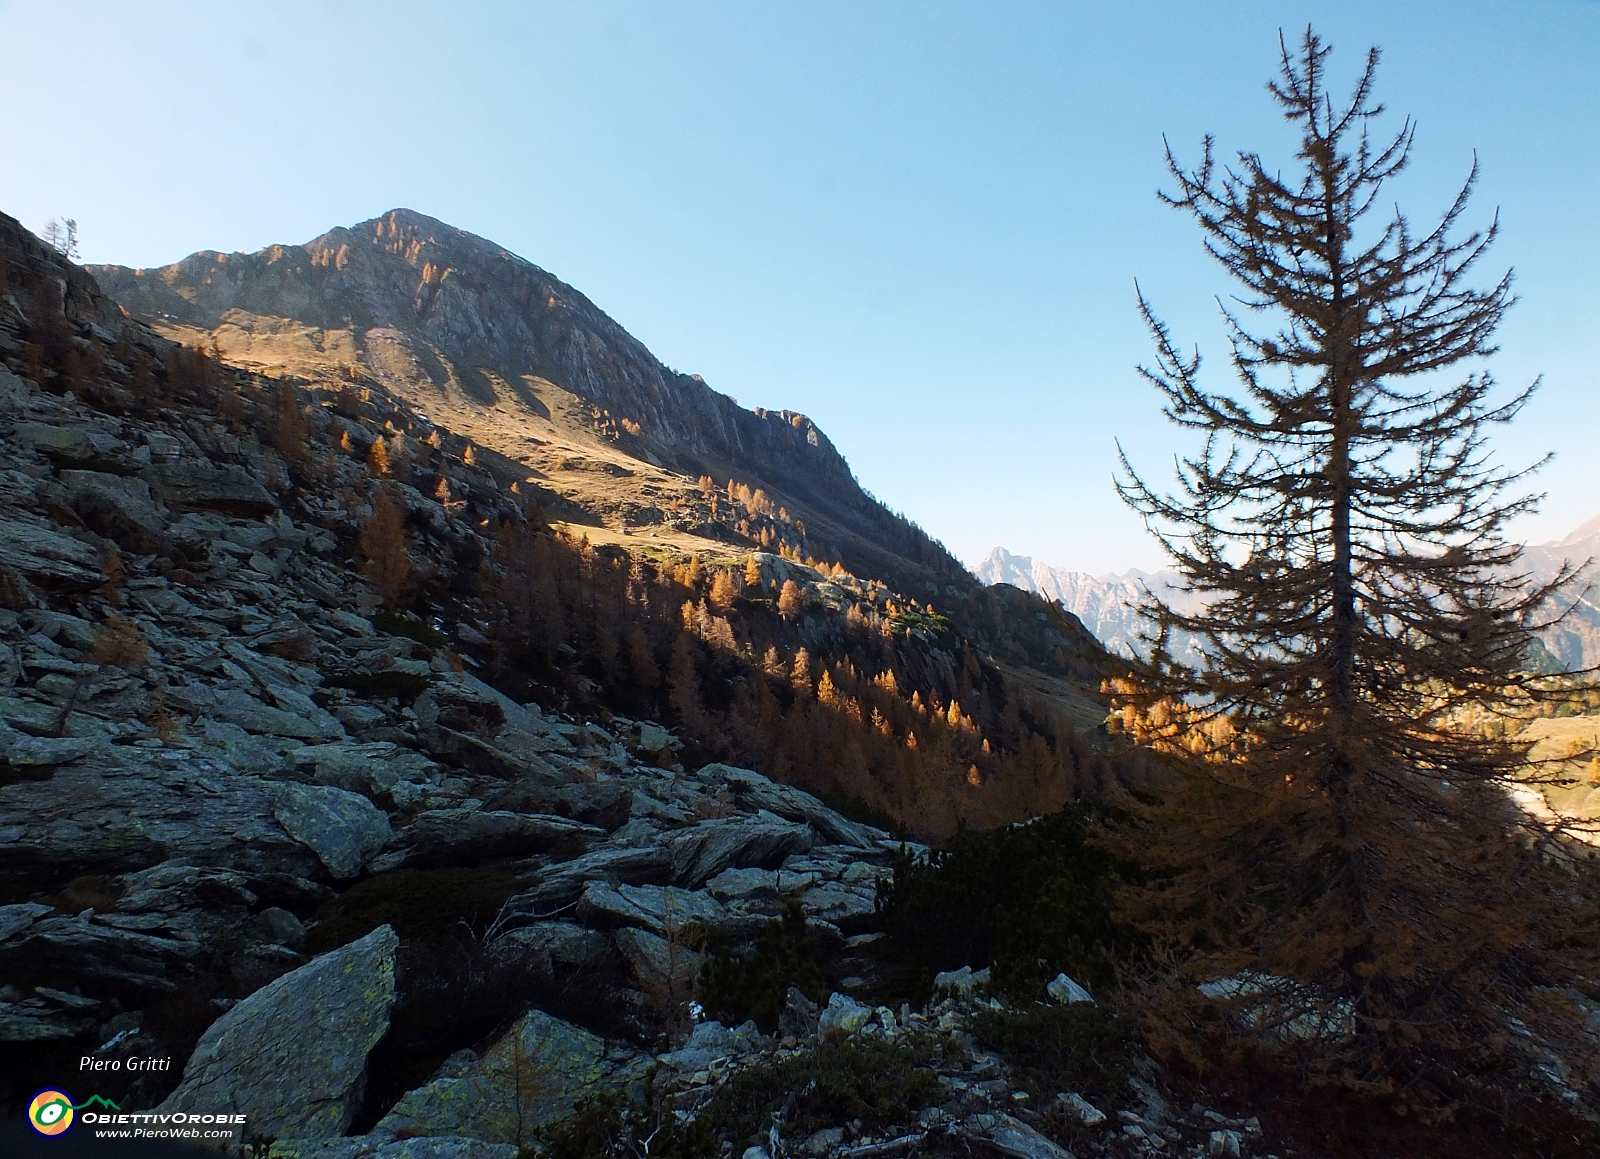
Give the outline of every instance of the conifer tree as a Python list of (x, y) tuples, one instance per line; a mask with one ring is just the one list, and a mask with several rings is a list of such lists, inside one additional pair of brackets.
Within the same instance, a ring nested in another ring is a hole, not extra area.
[[(1188, 614), (1150, 596), (1152, 663), (1117, 687), (1120, 722), (1178, 775), (1163, 803), (1143, 809), (1135, 853), (1168, 873), (1127, 896), (1130, 914), (1187, 949), (1190, 983), (1249, 973), (1284, 980), (1282, 1016), (1310, 1008), (1320, 1067), (1347, 1080), (1401, 1093), (1415, 1105), (1448, 1103), (1450, 1083), (1493, 1060), (1512, 1014), (1556, 1040), (1568, 1024), (1537, 997), (1536, 984), (1569, 985), (1584, 951), (1572, 935), (1590, 910), (1579, 886), (1507, 835), (1527, 823), (1499, 786), (1525, 769), (1527, 745), (1462, 727), (1466, 708), (1504, 717), (1548, 691), (1523, 670), (1533, 625), (1562, 584), (1528, 585), (1504, 527), (1536, 501), (1517, 493), (1525, 474), (1496, 469), (1485, 450), (1487, 430), (1516, 416), (1533, 387), (1496, 402), (1494, 381), (1479, 365), (1512, 298), (1509, 273), (1481, 289), (1470, 281), (1498, 226), (1458, 236), (1477, 166), (1435, 228), (1418, 235), (1399, 212), (1373, 224), (1384, 185), (1407, 165), (1414, 127), (1373, 141), (1375, 49), (1346, 105), (1327, 93), (1328, 48), (1308, 29), (1296, 54), (1281, 44), (1281, 74), (1268, 90), (1300, 138), (1295, 170), (1286, 174), (1251, 152), (1219, 165), (1209, 136), (1193, 171), (1166, 155), (1176, 190), (1162, 199), (1195, 217), (1210, 252), (1244, 289), (1225, 314), (1238, 390), (1215, 394), (1201, 383), (1199, 354), (1186, 355), (1140, 293), (1157, 358), (1142, 374), (1160, 391), (1170, 420), (1203, 436), (1203, 450), (1179, 461), (1177, 494), (1158, 492), (1132, 471), (1120, 488), (1207, 606)], [(1179, 631), (1203, 641), (1203, 657), (1191, 667), (1167, 648)], [(1251, 1024), (1278, 1034), (1281, 1018)]]
[(797, 695), (803, 698), (809, 698), (814, 692), (810, 653), (803, 646), (795, 655), (790, 675), (791, 683)]
[(732, 573), (725, 569), (718, 569), (712, 583), (710, 597), (712, 604), (719, 610), (725, 612), (732, 608), (738, 594), (737, 588)]
[(792, 580), (785, 580), (780, 592), (778, 604), (778, 609), (783, 618), (790, 621), (797, 620), (803, 612), (805, 607), (805, 596), (799, 585)]
[(412, 566), (405, 547), (405, 533), (401, 505), (392, 498), (387, 486), (378, 492), (373, 502), (371, 513), (358, 542), (364, 560), (363, 571), (377, 592), (389, 606), (395, 605), (405, 591), (411, 575)]
[(309, 460), (308, 446), (309, 430), (301, 411), (300, 399), (294, 387), (285, 381), (278, 384), (276, 395), (276, 413), (273, 431), (273, 445), (283, 459), (297, 472), (304, 470)]

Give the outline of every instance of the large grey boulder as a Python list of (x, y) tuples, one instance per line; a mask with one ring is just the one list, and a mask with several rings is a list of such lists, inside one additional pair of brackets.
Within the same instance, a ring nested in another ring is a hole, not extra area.
[(846, 994), (835, 992), (830, 995), (829, 1002), (819, 1015), (818, 1032), (822, 1037), (839, 1037), (854, 1034), (867, 1024), (872, 1018), (873, 1010)]
[(52, 912), (52, 907), (41, 903), (27, 902), (0, 906), (0, 943), (3, 943), (32, 924), (35, 920)]
[(276, 784), (206, 761), (164, 762), (147, 750), (108, 744), (77, 762), (60, 766), (48, 780), (22, 780), (0, 787), (0, 871), (35, 871), (42, 866), (58, 866), (73, 873), (135, 871), (169, 859), (254, 871), (310, 876), (317, 874), (317, 859), (306, 846), (292, 839), (273, 818)]
[(574, 923), (559, 921), (540, 921), (504, 932), (491, 943), (491, 950), (498, 957), (517, 964), (530, 973), (543, 977), (551, 977), (556, 969), (595, 965), (610, 953), (611, 943), (606, 934)]
[(595, 880), (636, 884), (664, 884), (672, 879), (673, 865), (671, 855), (659, 846), (636, 846), (614, 844), (593, 850), (579, 857), (544, 869), (534, 885), (511, 899), (510, 908), (523, 912), (547, 914), (576, 901), (588, 883)]
[[(255, 905), (260, 897), (249, 888), (249, 879), (245, 874), (212, 866), (196, 866), (177, 861), (168, 861), (122, 877), (123, 892), (116, 905), (119, 913), (140, 913), (159, 912), (188, 917), (198, 914), (243, 913)], [(301, 883), (301, 892), (312, 892), (317, 888), (307, 881)], [(281, 889), (286, 883), (280, 879), (273, 884)]]
[[(0, 1043), (39, 1042), (72, 1038), (93, 1030), (100, 1020), (92, 1009), (99, 1004), (90, 999), (79, 999), (88, 1009), (75, 1010), (41, 996), (34, 996), (15, 1001), (0, 1001)], [(70, 1000), (76, 996), (62, 995)]]
[[(285, 755), (294, 753), (303, 747), (300, 741), (276, 736), (252, 734), (236, 724), (203, 717), (195, 723), (194, 731), (206, 740), (207, 755), (231, 765), (241, 772), (265, 776), (278, 776), (286, 766)], [(202, 699), (194, 695), (194, 689), (206, 687), (198, 684), (183, 691), (193, 703)], [(209, 712), (214, 706), (214, 696), (205, 698), (204, 711)]]
[(779, 784), (754, 771), (724, 764), (714, 764), (703, 767), (698, 775), (702, 780), (725, 782), (741, 807), (753, 810), (764, 809), (782, 818), (811, 825), (829, 843), (874, 850), (881, 841), (889, 840), (889, 835), (878, 829), (849, 820), (801, 789)]
[(395, 994), (394, 965), (399, 939), (388, 925), (276, 979), (229, 1010), (202, 1035), (177, 1087), (156, 1112), (243, 1113), (255, 1134), (282, 1139), (330, 1139), (345, 1133), (362, 1094), (368, 1053), (387, 1031)]
[(125, 549), (138, 554), (153, 554), (166, 550), (171, 539), (166, 518), (152, 497), (149, 485), (141, 479), (128, 478), (99, 471), (62, 470), (58, 477), (76, 514), (93, 530), (113, 540)]
[(1063, 1004), (1086, 1002), (1093, 1005), (1094, 999), (1090, 993), (1064, 973), (1059, 973), (1056, 978), (1050, 981), (1046, 987), (1047, 994), (1053, 1001)]
[(491, 735), (507, 726), (529, 734), (543, 731), (541, 717), (469, 673), (461, 672), (440, 680), (417, 700), (415, 707), (420, 722), (427, 726), (436, 724), (447, 728)]
[(290, 762), (302, 775), (319, 783), (372, 797), (388, 796), (398, 809), (405, 809), (423, 797), (435, 766), (424, 754), (389, 742), (359, 743), (345, 741), (305, 746), (290, 754)]
[(169, 506), (182, 510), (210, 510), (248, 518), (270, 514), (278, 509), (278, 502), (264, 487), (241, 468), (236, 466), (221, 468), (205, 463), (185, 459), (170, 463), (158, 463), (144, 469), (143, 476), (153, 489)]
[(676, 738), (664, 727), (652, 721), (645, 721), (639, 723), (639, 736), (638, 751), (645, 755), (655, 757), (668, 756), (677, 749), (682, 747), (682, 742)]
[(536, 1010), (529, 1012), (482, 1056), (461, 1067), (446, 1066), (438, 1077), (403, 1096), (374, 1128), (373, 1135), (404, 1136), (459, 1135), (494, 1143), (529, 1144), (536, 1129), (570, 1115), (580, 1098), (612, 1094), (642, 1079), (644, 1061), (634, 1053), (609, 1049), (603, 1038)]
[(752, 1053), (763, 1046), (763, 1038), (755, 1021), (748, 1021), (736, 1028), (725, 1027), (720, 1021), (711, 1020), (698, 1023), (682, 1046), (659, 1056), (660, 1063), (684, 1075), (708, 1069), (714, 1061)]
[(672, 858), (675, 883), (689, 889), (698, 889), (728, 868), (777, 868), (790, 856), (811, 849), (814, 837), (810, 826), (789, 822), (766, 811), (751, 817), (708, 820), (673, 834), (667, 842)]
[(312, 705), (314, 712), (296, 711), (267, 705), (243, 689), (221, 689), (216, 692), (212, 714), (219, 720), (237, 725), (249, 732), (312, 741), (341, 740), (347, 738), (343, 728), (331, 715)]
[(431, 754), (482, 776), (511, 780), (526, 778), (543, 779), (553, 783), (560, 777), (554, 767), (534, 754), (515, 755), (475, 735), (437, 725), (420, 728), (417, 741)]
[(120, 915), (86, 915), (56, 915), (33, 921), (0, 945), (0, 976), (15, 976), (25, 971), (55, 971), (62, 976), (144, 990), (170, 992), (177, 989), (186, 965), (201, 953), (200, 941), (127, 927), (124, 922), (108, 923)]
[(714, 928), (725, 923), (728, 915), (720, 903), (705, 892), (691, 891), (669, 886), (623, 884), (614, 887), (604, 882), (589, 882), (579, 900), (576, 912), (579, 919), (589, 925), (602, 928), (631, 927), (647, 930), (659, 936), (675, 935), (691, 923)]
[(105, 742), (93, 738), (20, 736), (13, 734), (8, 743), (0, 743), (0, 761), (19, 769), (47, 768), (80, 761)]
[[(222, 650), (275, 695), (281, 689), (301, 690), (320, 686), (325, 678), (312, 665), (295, 663), (276, 656), (262, 654), (235, 641), (225, 641)], [(303, 630), (304, 624), (292, 616), (280, 622)]]
[(78, 423), (59, 425), (36, 421), (24, 421), (16, 424), (12, 436), (16, 441), (41, 453), (58, 463), (87, 462), (112, 456), (127, 449), (127, 444), (101, 427), (87, 423)]
[[(41, 737), (51, 736), (60, 722), (60, 708), (54, 705), (12, 696), (0, 695), (0, 750), (9, 749), (19, 738), (18, 733)], [(76, 723), (75, 717), (69, 717), (69, 723)]]
[(93, 547), (40, 523), (0, 517), (0, 566), (11, 568), (44, 587), (72, 590), (85, 590), (105, 583), (98, 554)]
[(824, 882), (804, 892), (800, 900), (810, 917), (831, 923), (847, 934), (861, 932), (876, 923), (876, 895), (874, 889), (848, 885), (842, 882)]
[(273, 814), (289, 835), (312, 850), (336, 879), (343, 880), (357, 876), (369, 860), (381, 851), (392, 835), (386, 815), (363, 796), (333, 786), (285, 784), (278, 791)]
[(539, 782), (519, 781), (485, 801), (485, 808), (562, 816), (613, 831), (628, 823), (634, 791), (620, 781), (579, 782), (561, 785), (551, 785)]
[(617, 948), (632, 967), (638, 979), (647, 992), (684, 1001), (692, 994), (695, 981), (699, 976), (705, 957), (694, 948), (696, 940), (675, 937), (667, 938), (640, 928), (621, 928), (613, 936)]
[(706, 884), (706, 891), (721, 901), (774, 902), (783, 897), (803, 892), (818, 884), (819, 877), (816, 873), (745, 868), (724, 870)]
[(503, 858), (546, 852), (560, 845), (576, 844), (580, 847), (605, 838), (605, 831), (567, 818), (465, 808), (425, 811), (397, 834), (396, 845), (406, 853), (406, 865), (470, 865)]

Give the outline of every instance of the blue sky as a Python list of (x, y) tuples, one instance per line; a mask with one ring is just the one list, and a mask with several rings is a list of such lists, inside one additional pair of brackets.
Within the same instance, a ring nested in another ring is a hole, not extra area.
[(1135, 277), (1179, 333), (1223, 365), (1213, 296), (1230, 290), (1184, 217), (1157, 204), (1163, 133), (1190, 159), (1202, 134), (1288, 162), (1294, 145), (1262, 89), (1276, 63), (1276, 34), (1313, 24), (1335, 45), (1334, 74), (1345, 85), (1371, 43), (1384, 47), (1379, 98), (1419, 124), (1414, 168), (1395, 187), (1395, 200), (1420, 225), (1445, 206), (1477, 153), (1483, 171), (1472, 222), (1500, 213), (1504, 233), (1490, 271), (1514, 265), (1521, 302), (1505, 325), (1494, 371), (1507, 384), (1545, 374), (1543, 394), (1494, 445), (1508, 464), (1558, 453), (1540, 479), (1546, 508), (1518, 529), (1530, 540), (1557, 538), (1600, 509), (1600, 142), (1600, 2), (1023, 4), (808, 3), (215, 3), (0, 0), (0, 208), (38, 230), (52, 215), (77, 218), (86, 261), (160, 265), (199, 249), (252, 250), (408, 206), (496, 240), (579, 288), (666, 361), (748, 404), (805, 410), (829, 433), (867, 487), (974, 563), (993, 545), (1092, 572), (1159, 565), (1158, 552), (1112, 492), (1116, 438), (1156, 477), (1179, 445), (1133, 368), (1149, 354), (1134, 308)]

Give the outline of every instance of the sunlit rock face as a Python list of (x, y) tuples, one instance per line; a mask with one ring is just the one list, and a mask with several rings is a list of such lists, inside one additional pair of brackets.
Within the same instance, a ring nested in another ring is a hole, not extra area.
[(395, 210), (379, 218), (330, 232), (303, 245), (275, 245), (253, 254), (200, 253), (158, 270), (92, 267), (104, 288), (136, 316), (176, 336), (204, 334), (230, 362), (315, 379), (357, 372), (425, 408), (502, 405), (601, 435), (626, 453), (692, 474), (710, 470), (721, 482), (729, 469), (753, 471), (771, 483), (853, 504), (867, 503), (841, 457), (808, 418), (785, 411), (746, 410), (694, 376), (669, 369), (585, 296), (540, 268), (493, 243), (410, 210)]

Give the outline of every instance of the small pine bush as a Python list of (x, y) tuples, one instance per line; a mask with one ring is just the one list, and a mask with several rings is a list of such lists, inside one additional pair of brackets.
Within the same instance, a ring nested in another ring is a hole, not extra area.
[(728, 1025), (738, 1025), (753, 1018), (762, 1031), (769, 1034), (776, 1030), (782, 1006), (790, 986), (795, 986), (813, 1000), (823, 1001), (824, 982), (815, 939), (808, 930), (803, 908), (797, 899), (786, 900), (782, 917), (771, 920), (749, 954), (738, 955), (725, 946), (711, 950), (702, 969), (699, 988), (700, 998), (710, 1015)]
[(364, 879), (320, 908), (308, 934), (308, 949), (313, 955), (340, 947), (385, 924), (391, 925), (404, 943), (436, 943), (458, 938), (466, 928), (481, 928), (494, 919), (505, 899), (518, 887), (514, 875), (498, 870), (463, 868), (424, 869), (402, 869)]
[(910, 1121), (943, 1095), (935, 1067), (954, 1060), (960, 1048), (926, 1033), (888, 1039), (862, 1034), (841, 1042), (825, 1042), (783, 1059), (743, 1067), (691, 1118), (680, 1118), (658, 1097), (631, 1103), (615, 1098), (586, 1100), (573, 1115), (549, 1126), (542, 1132), (541, 1152), (551, 1159), (595, 1159), (621, 1155), (648, 1156), (652, 1159), (705, 1159), (715, 1155), (742, 1154), (749, 1145), (765, 1144), (776, 1112), (782, 1112), (784, 1135), (801, 1140), (815, 1131), (859, 1120), (863, 1131), (871, 1132)]
[(962, 831), (923, 861), (903, 855), (896, 861), (892, 880), (881, 884), (878, 904), (887, 934), (881, 999), (921, 1003), (931, 995), (933, 976), (937, 971), (991, 965), (994, 986), (1019, 1001), (1038, 999), (1046, 982), (1061, 971), (1091, 987), (1111, 982), (1116, 961), (1137, 947), (1137, 936), (1114, 918), (1114, 893), (1136, 871), (1088, 840), (1096, 807), (1077, 802), (1052, 815), (986, 832)]
[(1018, 1085), (1042, 1102), (1062, 1091), (1076, 1091), (1097, 1098), (1114, 1099), (1120, 1096), (1140, 1042), (1135, 1018), (1095, 1004), (1075, 1003), (1062, 1006), (1039, 1004), (1020, 1009), (979, 1009), (969, 1018), (968, 1027), (978, 1045), (996, 1052), (1006, 1060)]

